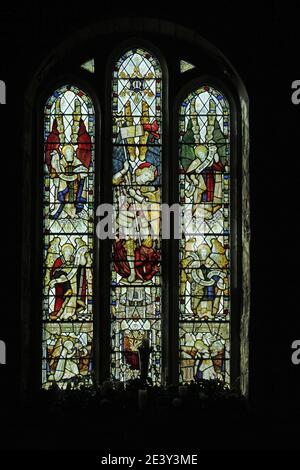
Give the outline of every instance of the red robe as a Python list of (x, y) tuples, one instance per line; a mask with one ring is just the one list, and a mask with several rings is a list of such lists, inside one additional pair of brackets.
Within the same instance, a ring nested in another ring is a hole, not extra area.
[[(54, 150), (58, 151), (60, 144), (59, 133), (57, 127), (57, 122), (56, 117), (53, 122), (52, 130), (48, 136), (47, 141), (45, 145), (45, 161), (48, 167), (50, 174), (52, 170), (51, 161), (51, 154)], [(55, 175), (50, 175), (53, 176)]]
[[(70, 282), (65, 282), (63, 283), (59, 283), (55, 284), (55, 301), (54, 312), (57, 314), (60, 310), (62, 308), (63, 302), (64, 302), (66, 293), (71, 289)], [(50, 276), (51, 280), (54, 279), (58, 278), (65, 273), (63, 270), (63, 262), (61, 258), (57, 258), (52, 267), (50, 272)]]
[(224, 167), (222, 163), (220, 162), (214, 162), (212, 166), (211, 167), (204, 170), (202, 174), (203, 175), (206, 186), (206, 190), (203, 192), (202, 197), (202, 202), (213, 202), (214, 192), (215, 183), (215, 179), (214, 172), (224, 172)]
[(137, 351), (132, 351), (129, 338), (126, 335), (124, 338), (124, 354), (126, 361), (129, 365), (130, 369), (137, 370), (139, 369), (139, 356)]
[(135, 270), (137, 279), (147, 281), (152, 279), (159, 270), (158, 264), (160, 257), (158, 252), (152, 248), (148, 247), (141, 246), (135, 249)]
[[(86, 270), (84, 266), (79, 266), (77, 273), (77, 293), (71, 291), (71, 286), (70, 281), (55, 284), (55, 304), (53, 313), (58, 314), (59, 310), (60, 311), (67, 296), (76, 295), (77, 301), (77, 305), (80, 300), (79, 308), (85, 306), (87, 290)], [(63, 275), (67, 275), (64, 269), (63, 260), (59, 257), (54, 263), (51, 269), (50, 274), (50, 279), (57, 279)]]
[[(87, 131), (83, 120), (80, 119), (78, 132), (76, 156), (86, 168), (89, 168), (91, 162), (92, 150), (92, 146), (91, 139)], [(45, 160), (51, 174), (52, 169), (51, 164), (51, 154), (55, 149), (57, 152), (60, 146), (60, 142), (59, 133), (57, 127), (57, 122), (56, 117), (53, 122), (52, 130), (48, 136), (47, 141), (45, 145)]]
[(115, 271), (119, 274), (124, 278), (128, 278), (130, 275), (131, 271), (130, 266), (127, 260), (127, 253), (122, 241), (120, 240), (119, 240), (115, 242), (114, 247), (114, 255), (113, 253), (114, 265)]
[(81, 119), (80, 119), (78, 135), (77, 143), (78, 145), (76, 153), (76, 156), (86, 168), (89, 168), (91, 162), (92, 152), (92, 146), (91, 139), (87, 131), (83, 120)]

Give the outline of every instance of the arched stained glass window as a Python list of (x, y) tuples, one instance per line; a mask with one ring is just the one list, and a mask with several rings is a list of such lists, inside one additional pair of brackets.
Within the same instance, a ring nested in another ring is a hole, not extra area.
[[(238, 75), (222, 53), (195, 34), (186, 36), (186, 29), (162, 27), (163, 23), (143, 21), (144, 30), (138, 29), (135, 18), (120, 22), (120, 29), (103, 27), (89, 32), (76, 61), (60, 61), (58, 69), (52, 65), (67, 52), (62, 45), (58, 56), (48, 61), (36, 77), (27, 97), (28, 113), (36, 120), (39, 106), (45, 136), (37, 159), (28, 157), (35, 154), (34, 139), (25, 139), (24, 209), (22, 305), (22, 388), (35, 387), (33, 376), (41, 377), (42, 386), (47, 389), (56, 383), (61, 389), (102, 384), (106, 380), (126, 382), (144, 375), (148, 357), (148, 384), (161, 385), (186, 384), (203, 379), (217, 379), (248, 393), (248, 330), (250, 311), (250, 282), (249, 241), (250, 233), (248, 167), (249, 149), (247, 93)], [(113, 240), (106, 240), (97, 230), (105, 220), (112, 203), (114, 209)], [(102, 50), (90, 49), (91, 37), (104, 42)], [(43, 165), (43, 196), (37, 201), (42, 161)], [(47, 99), (45, 92), (54, 81), (60, 84)], [(181, 214), (183, 227), (180, 240), (176, 217)], [(25, 135), (31, 135), (32, 129), (26, 120)], [(33, 235), (33, 227), (40, 222), (41, 230)], [(101, 103), (101, 123), (95, 104)], [(36, 304), (36, 292), (42, 293), (42, 300)], [(37, 318), (41, 325), (42, 333), (36, 329)], [(76, 56), (69, 42), (71, 57)], [(26, 225), (34, 217), (36, 224)], [(34, 349), (34, 362), (31, 355), (31, 344)]]
[(181, 105), (179, 126), (180, 144), (180, 164), (179, 168), (180, 180), (180, 203), (183, 207), (184, 215), (183, 237), (180, 242), (180, 294), (179, 298), (180, 308), (179, 334), (180, 350), (180, 382), (185, 383), (202, 379), (219, 379), (228, 383), (230, 379), (229, 353), (230, 349), (230, 170), (230, 135), (229, 131), (230, 119), (229, 105), (223, 94), (209, 85), (200, 87), (189, 95)]
[(130, 49), (116, 63), (113, 73), (112, 105), (113, 121), (113, 180), (113, 202), (116, 213), (116, 237), (114, 243), (111, 276), (111, 333), (112, 343), (111, 374), (114, 379), (125, 380), (139, 377), (140, 372), (142, 348), (151, 346), (151, 356), (150, 373), (153, 384), (159, 384), (161, 380), (161, 278), (160, 259), (161, 253), (160, 226), (161, 180), (162, 107), (162, 73), (159, 63), (152, 53), (142, 49)]
[(82, 384), (87, 385), (91, 383), (91, 375), (92, 365), (91, 360), (93, 332), (93, 258), (94, 192), (94, 154), (95, 118), (93, 105), (90, 98), (85, 92), (74, 86), (66, 85), (56, 90), (47, 101), (44, 110), (44, 137), (45, 141), (44, 168), (44, 215), (43, 234), (44, 250), (43, 263), (44, 271), (43, 294), (43, 312), (42, 383), (44, 388), (48, 388), (55, 382), (61, 388), (72, 387)]

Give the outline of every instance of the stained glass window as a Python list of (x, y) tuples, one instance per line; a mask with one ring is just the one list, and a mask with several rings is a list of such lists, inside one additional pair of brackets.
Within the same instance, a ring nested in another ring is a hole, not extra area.
[(84, 91), (68, 84), (56, 90), (49, 98), (44, 109), (44, 203), (43, 232), (44, 250), (43, 263), (44, 271), (43, 294), (43, 310), (42, 383), (44, 388), (48, 388), (55, 382), (62, 390), (68, 386), (73, 388), (83, 384), (91, 384), (93, 324), (93, 245), (94, 201), (94, 152), (95, 118), (93, 105), (89, 96)]
[(180, 203), (184, 211), (182, 237), (180, 244), (180, 292), (179, 301), (180, 383), (186, 383), (201, 379), (219, 379), (229, 383), (230, 371), (229, 363), (230, 343), (230, 274), (230, 177), (229, 166), (230, 162), (229, 105), (222, 93), (209, 86), (202, 86), (188, 96), (181, 105), (180, 113), (179, 132), (180, 137), (179, 180)]
[[(55, 383), (62, 389), (93, 385), (94, 377), (124, 382), (141, 377), (147, 349), (149, 356), (148, 384), (179, 383), (183, 384), (204, 379), (219, 379), (228, 384), (240, 373), (234, 363), (240, 331), (233, 349), (230, 342), (232, 312), (240, 314), (231, 299), (232, 278), (238, 293), (242, 281), (232, 276), (232, 258), (238, 271), (243, 268), (236, 256), (236, 247), (241, 245), (240, 234), (230, 226), (238, 223), (237, 214), (230, 209), (239, 201), (230, 199), (230, 159), (232, 118), (228, 101), (221, 91), (207, 84), (200, 84), (180, 104), (178, 129), (169, 129), (170, 143), (179, 129), (178, 151), (163, 153), (162, 143), (168, 148), (168, 140), (163, 132), (168, 126), (168, 108), (172, 114), (174, 102), (194, 65), (178, 57), (171, 63), (176, 75), (167, 99), (167, 84), (160, 62), (152, 52), (139, 47), (127, 49), (111, 68), (110, 58), (103, 56), (103, 73), (108, 69), (107, 83), (111, 90), (110, 105), (103, 111), (103, 125), (101, 139), (104, 149), (112, 149), (102, 160), (104, 168), (112, 167), (111, 175), (96, 175), (101, 183), (101, 195), (111, 195), (114, 211), (114, 227), (113, 240), (94, 245), (95, 213), (95, 110), (90, 96), (77, 86), (65, 85), (55, 90), (48, 99), (44, 108), (43, 215), (42, 381), (43, 388), (48, 389)], [(181, 210), (181, 238), (161, 242), (174, 220), (166, 227), (162, 223), (165, 213), (161, 198), (171, 206), (178, 189)], [(93, 88), (93, 75), (100, 56), (77, 64)], [(101, 308), (95, 309), (93, 292), (96, 288)], [(94, 268), (99, 265), (99, 283), (94, 281)], [(169, 368), (163, 366), (162, 343)], [(94, 359), (102, 363), (103, 369), (95, 370)], [(95, 353), (93, 348), (95, 323), (97, 335)], [(231, 243), (232, 231), (237, 238)], [(170, 336), (175, 330), (176, 340)], [(231, 361), (234, 366), (230, 377)]]
[(142, 343), (150, 346), (151, 350), (150, 370), (149, 375), (154, 384), (159, 384), (161, 379), (161, 284), (160, 249), (161, 157), (162, 129), (162, 74), (159, 62), (152, 54), (142, 49), (130, 49), (117, 61), (113, 73), (112, 96), (113, 131), (112, 179), (114, 208), (116, 212), (116, 236), (113, 246), (111, 276), (111, 333), (112, 343), (111, 374), (114, 379), (121, 380), (133, 379), (139, 376), (140, 359), (139, 348)]

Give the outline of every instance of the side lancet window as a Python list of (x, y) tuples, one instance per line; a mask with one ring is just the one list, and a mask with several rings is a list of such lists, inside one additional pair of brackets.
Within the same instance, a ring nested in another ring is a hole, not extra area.
[(144, 348), (152, 351), (149, 370), (150, 381), (154, 384), (161, 384), (161, 270), (160, 266), (161, 250), (160, 227), (162, 115), (162, 71), (159, 63), (152, 53), (142, 49), (131, 49), (121, 56), (114, 67), (112, 87), (113, 144), (112, 167), (113, 203), (116, 216), (116, 230), (112, 256), (111, 281), (111, 375), (113, 379), (125, 381), (139, 377)]
[(200, 87), (186, 97), (181, 106), (179, 120), (179, 182), (180, 203), (183, 207), (184, 217), (183, 237), (180, 242), (180, 288), (179, 307), (180, 313), (179, 322), (180, 382), (184, 383), (204, 379), (217, 379), (230, 383), (230, 366), (229, 362), (230, 346), (230, 170), (230, 115), (228, 102), (221, 92), (210, 86), (206, 85)]
[(94, 221), (94, 151), (95, 121), (94, 107), (90, 98), (85, 92), (72, 85), (66, 85), (56, 90), (47, 100), (44, 110), (44, 148), (43, 237), (43, 266), (44, 270), (43, 289), (43, 309), (42, 384), (45, 389), (56, 383), (61, 389), (91, 384), (93, 324), (93, 243)]

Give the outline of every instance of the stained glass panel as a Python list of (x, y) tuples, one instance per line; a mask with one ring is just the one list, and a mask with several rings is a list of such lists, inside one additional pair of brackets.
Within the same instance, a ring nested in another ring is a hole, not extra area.
[(55, 91), (48, 100), (45, 107), (44, 126), (45, 151), (44, 156), (44, 207), (43, 228), (44, 252), (43, 261), (44, 275), (43, 298), (43, 353), (42, 382), (44, 388), (48, 388), (55, 382), (60, 388), (73, 387), (91, 384), (92, 361), (93, 315), (93, 242), (94, 186), (94, 152), (95, 118), (93, 105), (88, 95), (74, 86), (66, 85)]
[(229, 333), (227, 324), (221, 323), (181, 322), (179, 329), (180, 353), (180, 383), (188, 383), (197, 380), (206, 380), (217, 379), (228, 383), (230, 378), (229, 357)]
[(111, 320), (112, 350), (111, 375), (115, 379), (124, 381), (138, 377), (140, 367), (138, 349), (144, 339), (148, 340), (152, 351), (150, 358), (149, 378), (155, 384), (159, 384), (161, 379), (161, 290), (160, 241), (161, 167), (162, 117), (162, 75), (160, 66), (156, 58), (150, 53), (142, 49), (133, 49), (126, 52), (117, 62), (113, 73), (112, 96), (113, 131), (113, 154), (112, 158), (113, 176), (113, 200), (116, 216), (116, 235), (112, 255), (111, 284)]
[(195, 66), (189, 62), (182, 60), (180, 62), (180, 72), (183, 73), (187, 71), (191, 70), (195, 68)]
[(180, 242), (180, 285), (179, 289), (180, 365), (180, 381), (184, 383), (203, 378), (218, 378), (229, 382), (229, 342), (230, 326), (229, 322), (230, 312), (230, 175), (229, 166), (230, 162), (229, 107), (227, 100), (218, 90), (208, 86), (203, 86), (190, 94), (182, 104), (180, 112), (179, 133), (180, 137), (179, 182), (180, 203), (183, 209), (182, 228), (182, 238)]
[(86, 70), (91, 73), (95, 73), (95, 63), (94, 59), (91, 59), (87, 61), (81, 65), (81, 69), (82, 68)]

